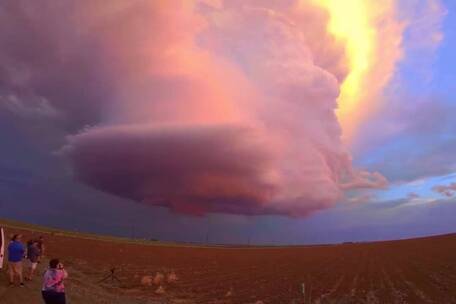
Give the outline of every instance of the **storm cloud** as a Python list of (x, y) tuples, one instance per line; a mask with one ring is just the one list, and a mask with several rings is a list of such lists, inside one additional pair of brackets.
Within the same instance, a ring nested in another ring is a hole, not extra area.
[(205, 1), (192, 3), (177, 1), (64, 1), (57, 4), (50, 1), (4, 1), (0, 7), (0, 44), (0, 98), (3, 108), (15, 115), (37, 116), (60, 120), (68, 135), (59, 152), (70, 164), (75, 178), (92, 187), (146, 204), (164, 206), (183, 213), (200, 214), (215, 212), (242, 214), (278, 214), (304, 216), (316, 210), (333, 206), (347, 189), (386, 187), (387, 181), (380, 173), (363, 171), (352, 166), (350, 155), (341, 142), (341, 130), (335, 114), (340, 84), (347, 72), (343, 45), (326, 32), (327, 14), (312, 5), (280, 4), (274, 1), (255, 1), (220, 3)]

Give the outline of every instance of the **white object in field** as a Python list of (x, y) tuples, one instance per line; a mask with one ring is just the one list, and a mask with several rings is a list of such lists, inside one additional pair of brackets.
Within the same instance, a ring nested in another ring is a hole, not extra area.
[(3, 267), (4, 254), (6, 243), (6, 241), (4, 235), (4, 231), (2, 227), (0, 227), (0, 269), (4, 268)]

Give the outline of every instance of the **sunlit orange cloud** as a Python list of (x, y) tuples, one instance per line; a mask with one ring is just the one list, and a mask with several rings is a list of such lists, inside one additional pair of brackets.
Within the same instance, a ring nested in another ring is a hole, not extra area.
[(348, 68), (348, 72), (340, 87), (340, 94), (338, 98), (338, 106), (337, 115), (342, 128), (344, 141), (349, 143), (356, 137), (357, 129), (360, 125), (369, 115), (377, 110), (381, 101), (381, 93), (393, 75), (395, 68), (403, 53), (401, 45), (404, 28), (404, 23), (397, 17), (397, 1), (391, 0), (380, 1), (348, 0), (343, 1), (335, 0), (312, 0), (313, 3), (327, 10), (328, 14), (327, 30), (338, 40), (345, 44), (346, 59)]

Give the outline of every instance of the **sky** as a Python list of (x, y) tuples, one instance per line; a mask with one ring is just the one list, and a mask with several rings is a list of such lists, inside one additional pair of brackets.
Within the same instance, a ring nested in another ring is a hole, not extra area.
[(412, 0), (362, 1), (310, 0), (220, 1), (212, 0), (152, 1), (11, 1), (2, 1), (0, 8), (0, 217), (67, 229), (105, 234), (185, 242), (245, 244), (309, 244), (392, 239), (456, 232), (456, 154), (454, 86), (456, 5), (448, 0)]

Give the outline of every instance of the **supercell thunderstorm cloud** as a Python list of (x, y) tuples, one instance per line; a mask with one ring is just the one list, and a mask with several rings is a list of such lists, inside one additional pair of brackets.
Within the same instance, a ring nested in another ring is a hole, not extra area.
[[(379, 93), (389, 80), (400, 57), (403, 25), (396, 17), (394, 1), (361, 6), (361, 11), (342, 16), (333, 1), (252, 1), (60, 1), (6, 1), (0, 21), (1, 33), (0, 97), (3, 105), (19, 112), (56, 116), (65, 121), (66, 141), (57, 153), (70, 163), (74, 178), (94, 188), (145, 204), (167, 207), (175, 211), (190, 214), (213, 212), (240, 214), (277, 214), (303, 217), (314, 211), (332, 206), (342, 199), (346, 190), (387, 187), (387, 179), (377, 172), (369, 172), (352, 165), (351, 156), (344, 142), (378, 102)], [(330, 24), (349, 21), (358, 29), (352, 36), (349, 28), (335, 33)], [(355, 49), (356, 39), (365, 41)], [(7, 34), (14, 29), (15, 37)]]

